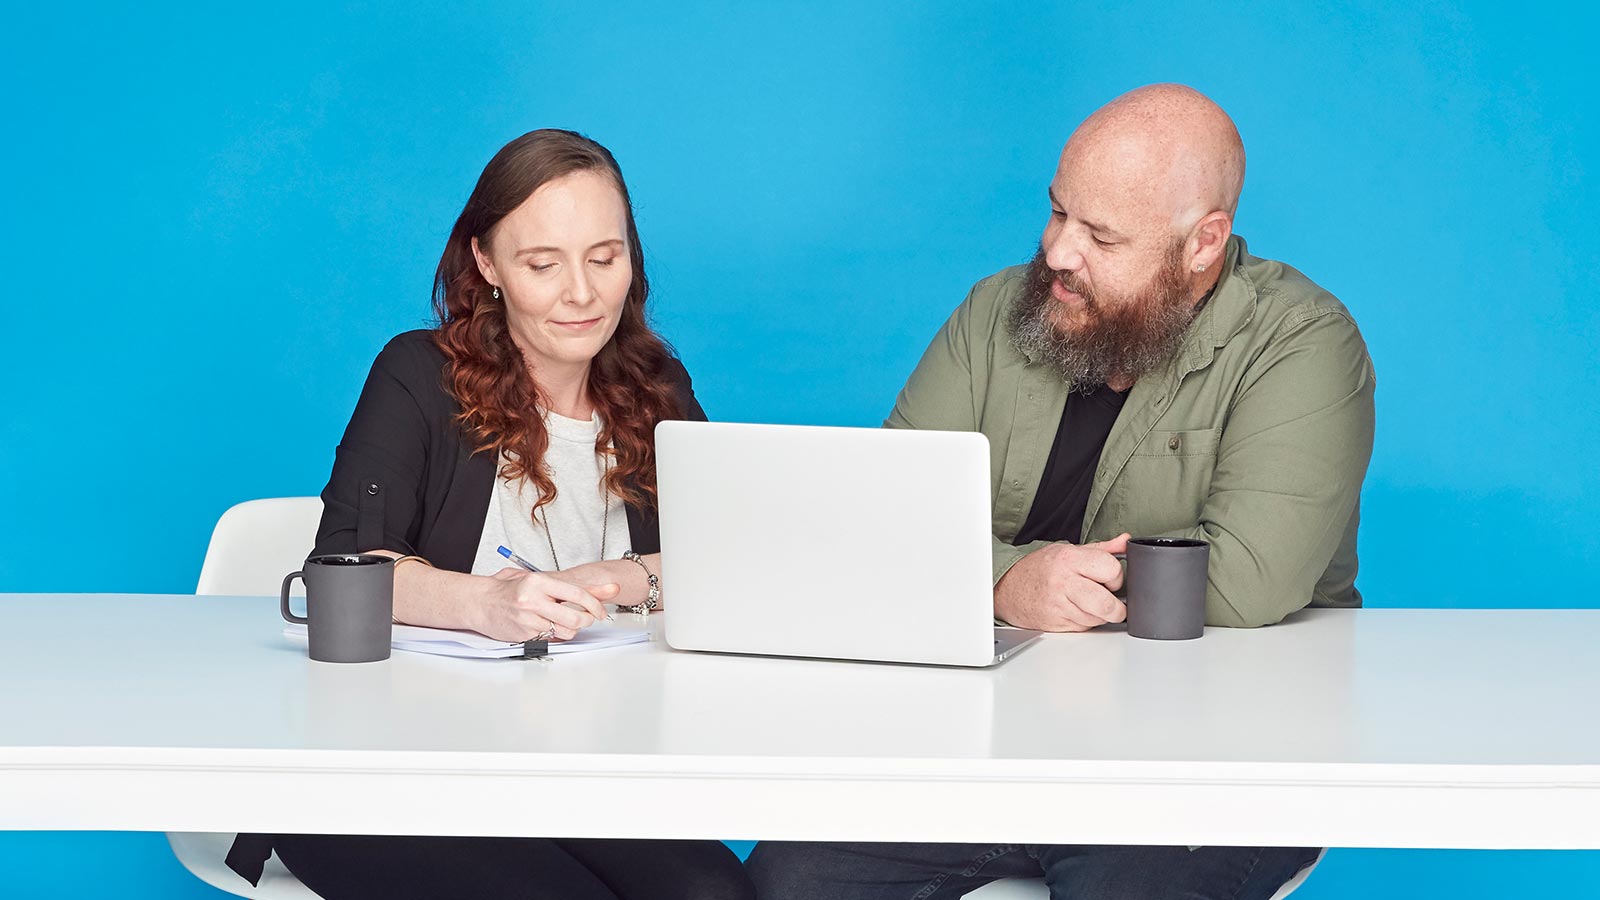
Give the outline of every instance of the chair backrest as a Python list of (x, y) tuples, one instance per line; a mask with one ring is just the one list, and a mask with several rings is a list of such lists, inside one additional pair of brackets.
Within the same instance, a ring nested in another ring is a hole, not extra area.
[[(322, 510), (320, 497), (289, 497), (247, 501), (231, 507), (220, 517), (211, 537), (196, 587), (197, 595), (277, 595), (283, 576), (299, 569), (313, 548)], [(298, 579), (295, 585), (297, 594), (304, 594)]]

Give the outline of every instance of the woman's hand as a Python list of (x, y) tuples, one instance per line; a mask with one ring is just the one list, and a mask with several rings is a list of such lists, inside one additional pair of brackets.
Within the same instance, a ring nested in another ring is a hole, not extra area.
[(607, 586), (617, 588), (606, 602), (620, 602), (620, 595), (626, 579), (631, 574), (626, 567), (638, 568), (634, 564), (619, 560), (606, 560), (579, 565), (547, 573), (553, 578), (584, 588)]
[(599, 584), (582, 587), (546, 574), (507, 567), (492, 576), (487, 602), (478, 605), (473, 629), (495, 639), (509, 641), (527, 641), (547, 631), (553, 632), (552, 640), (569, 640), (581, 629), (606, 616), (602, 601), (613, 599), (619, 593), (617, 584)]
[(628, 560), (607, 560), (584, 564), (549, 573), (553, 577), (590, 590), (599, 586), (615, 586), (617, 591), (602, 599), (626, 608), (646, 601), (649, 591), (648, 573), (660, 571), (659, 554), (644, 556), (645, 566)]

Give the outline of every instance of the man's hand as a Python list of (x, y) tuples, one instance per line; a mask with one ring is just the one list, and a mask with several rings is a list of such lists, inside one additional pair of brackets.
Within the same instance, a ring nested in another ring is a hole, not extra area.
[(1016, 627), (1053, 632), (1081, 632), (1103, 624), (1124, 621), (1126, 614), (1125, 604), (1111, 593), (1121, 588), (1123, 579), (1122, 563), (1111, 554), (1125, 552), (1130, 535), (1125, 533), (1109, 541), (1079, 545), (1055, 543), (1028, 554), (1011, 567), (995, 587), (994, 604), (996, 617)]

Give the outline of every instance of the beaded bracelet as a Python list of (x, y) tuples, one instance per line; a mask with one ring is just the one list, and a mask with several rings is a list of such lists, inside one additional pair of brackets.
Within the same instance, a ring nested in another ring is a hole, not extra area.
[(641, 555), (629, 549), (622, 554), (623, 559), (637, 563), (644, 569), (647, 576), (648, 586), (648, 595), (644, 602), (626, 608), (637, 615), (646, 616), (659, 607), (660, 589), (659, 577), (648, 569)]

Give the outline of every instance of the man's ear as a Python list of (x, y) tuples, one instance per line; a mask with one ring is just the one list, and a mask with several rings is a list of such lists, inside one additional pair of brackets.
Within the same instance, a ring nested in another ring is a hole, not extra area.
[(1227, 241), (1231, 234), (1232, 219), (1229, 214), (1221, 210), (1211, 212), (1200, 219), (1191, 231), (1187, 248), (1187, 266), (1190, 272), (1214, 271), (1222, 263), (1226, 250)]
[(477, 237), (472, 237), (471, 242), (471, 248), (474, 259), (480, 273), (485, 280), (493, 286), (499, 286), (500, 282), (495, 272), (493, 264), (481, 247)]

